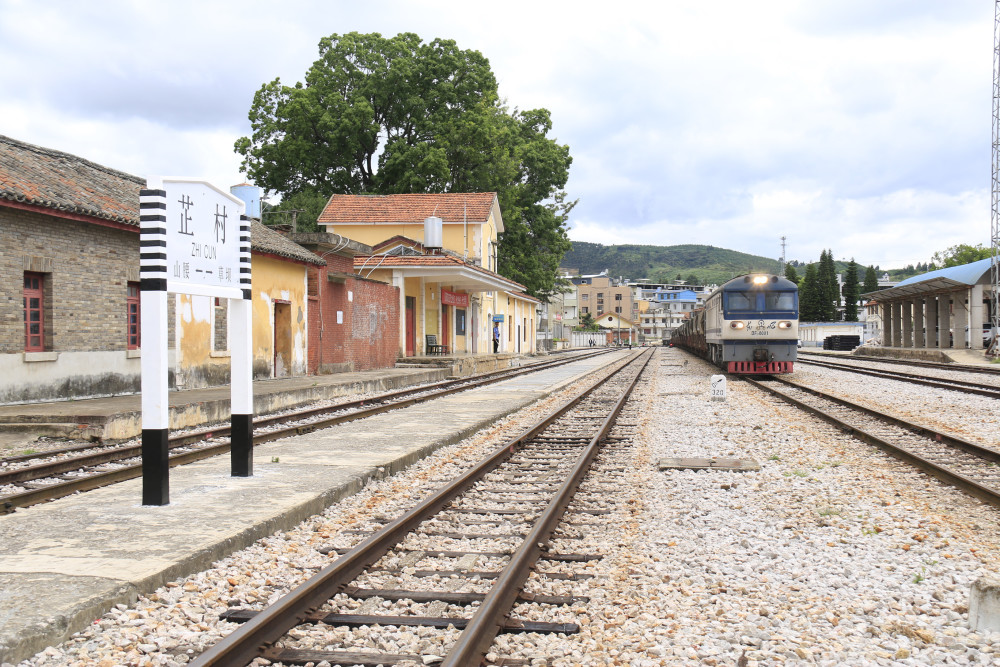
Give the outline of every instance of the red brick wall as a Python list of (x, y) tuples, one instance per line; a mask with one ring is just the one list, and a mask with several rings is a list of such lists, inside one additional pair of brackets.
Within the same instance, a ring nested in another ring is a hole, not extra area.
[[(321, 268), (318, 273), (321, 295), (310, 298), (309, 347), (309, 373), (329, 372), (329, 365), (352, 364), (355, 371), (391, 367), (395, 364), (398, 351), (399, 311), (398, 288), (384, 283), (353, 277), (346, 278), (344, 283), (327, 281), (327, 271)], [(329, 271), (339, 273), (353, 273), (353, 260), (349, 257), (331, 256), (327, 258)], [(337, 312), (342, 312), (342, 323), (337, 323)], [(349, 300), (348, 292), (353, 293), (353, 300)]]

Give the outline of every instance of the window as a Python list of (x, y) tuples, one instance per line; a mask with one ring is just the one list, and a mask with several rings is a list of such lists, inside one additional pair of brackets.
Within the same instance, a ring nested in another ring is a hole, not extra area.
[(215, 297), (213, 309), (213, 352), (226, 352), (228, 349), (228, 313), (229, 299)]
[(783, 292), (769, 292), (765, 293), (765, 309), (769, 311), (773, 310), (792, 311), (795, 309), (795, 293), (790, 291)]
[(466, 309), (455, 309), (455, 334), (458, 336), (466, 335)]
[(602, 292), (598, 292), (597, 295), (597, 299), (602, 300), (604, 295), (604, 293)]
[(43, 274), (30, 272), (25, 272), (23, 290), (23, 312), (25, 327), (25, 352), (45, 351), (44, 315)]
[(140, 348), (140, 285), (136, 282), (128, 282), (127, 287), (127, 297), (126, 301), (127, 315), (127, 349), (134, 350)]
[(584, 293), (581, 295), (581, 299), (584, 301), (588, 301), (589, 299), (589, 295), (588, 293)]
[(622, 299), (622, 295), (620, 294), (615, 294), (615, 300), (617, 301), (621, 301)]
[(615, 308), (615, 312), (617, 313), (621, 313), (622, 312), (622, 308), (620, 306), (616, 306)]
[(585, 306), (581, 308), (581, 312), (585, 314), (588, 313), (589, 313), (589, 308)]

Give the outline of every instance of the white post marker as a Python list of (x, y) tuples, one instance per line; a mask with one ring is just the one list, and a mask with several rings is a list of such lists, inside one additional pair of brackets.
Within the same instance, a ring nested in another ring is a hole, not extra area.
[(250, 303), (250, 224), (244, 214), (246, 205), (234, 196), (199, 179), (150, 177), (140, 193), (141, 364), (143, 505), (165, 505), (169, 503), (168, 431), (169, 417), (167, 342), (167, 294), (171, 292), (232, 299), (230, 329), (232, 341), (232, 468), (234, 476), (252, 474), (252, 379)]
[(711, 400), (716, 401), (726, 401), (726, 377), (723, 375), (713, 375), (710, 379), (710, 388)]

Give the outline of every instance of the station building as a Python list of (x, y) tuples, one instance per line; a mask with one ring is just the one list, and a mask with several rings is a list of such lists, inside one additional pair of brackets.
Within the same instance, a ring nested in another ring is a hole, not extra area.
[[(536, 308), (540, 301), (524, 293), (524, 286), (496, 273), (498, 236), (504, 229), (496, 192), (381, 195), (332, 195), (318, 221), (330, 234), (342, 234), (372, 248), (372, 254), (354, 256), (354, 270), (361, 279), (380, 281), (398, 288), (399, 310), (397, 349), (400, 358), (436, 354), (491, 354), (494, 324), (499, 332), (499, 352), (525, 355), (536, 351)], [(440, 237), (435, 230), (428, 218), (440, 220)]]
[(930, 350), (983, 350), (990, 336), (989, 330), (991, 289), (990, 280), (991, 259), (987, 258), (968, 264), (936, 270), (906, 279), (891, 287), (863, 295), (877, 312), (882, 328), (882, 348), (916, 352)]
[[(146, 180), (66, 153), (0, 136), (0, 404), (131, 394), (140, 392), (141, 348), (139, 193)], [(358, 278), (353, 272), (354, 255), (371, 253), (370, 247), (332, 235), (306, 235), (301, 245), (255, 221), (251, 227), (253, 330), (253, 370), (255, 379), (390, 366), (395, 363), (399, 297), (396, 287)], [(172, 390), (226, 384), (230, 377), (228, 300), (172, 293), (168, 301), (168, 385)], [(388, 336), (389, 348), (380, 342)]]

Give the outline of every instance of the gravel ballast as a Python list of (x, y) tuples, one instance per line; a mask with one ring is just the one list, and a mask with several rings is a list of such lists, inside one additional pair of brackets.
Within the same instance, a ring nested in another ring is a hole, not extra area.
[[(532, 619), (580, 623), (580, 634), (561, 636), (501, 636), (496, 655), (533, 658), (552, 666), (597, 665), (657, 666), (662, 665), (954, 665), (1000, 663), (1000, 633), (974, 632), (968, 628), (969, 588), (978, 577), (997, 571), (997, 512), (739, 381), (729, 381), (726, 402), (709, 400), (709, 379), (717, 370), (677, 349), (659, 350), (648, 371), (655, 376), (641, 388), (637, 444), (612, 456), (630, 471), (606, 506), (612, 513), (574, 543), (573, 550), (604, 554), (583, 568), (593, 579), (531, 581), (534, 591), (591, 597), (589, 604), (547, 609), (536, 604), (516, 611)], [(217, 563), (213, 569), (167, 585), (130, 608), (120, 606), (66, 643), (49, 649), (20, 665), (180, 665), (236, 627), (217, 618), (228, 606), (264, 606), (329, 562), (317, 549), (356, 541), (340, 532), (393, 517), (417, 501), (415, 485), (457, 469), (498, 444), (503, 429), (534, 418), (531, 409), (425, 459), (402, 474), (369, 484), (364, 490), (286, 534), (275, 535)], [(762, 466), (758, 472), (658, 470), (661, 457), (714, 457), (754, 459)], [(991, 436), (974, 425), (981, 415), (949, 410), (932, 418), (979, 442)], [(837, 383), (844, 398), (872, 392), (873, 378), (850, 386), (840, 372), (809, 369), (809, 384)], [(904, 391), (877, 386), (880, 395), (894, 392), (901, 412), (922, 413), (939, 400), (910, 386)], [(399, 629), (400, 650), (409, 642), (432, 641), (427, 632)], [(966, 396), (954, 402), (981, 400)]]

